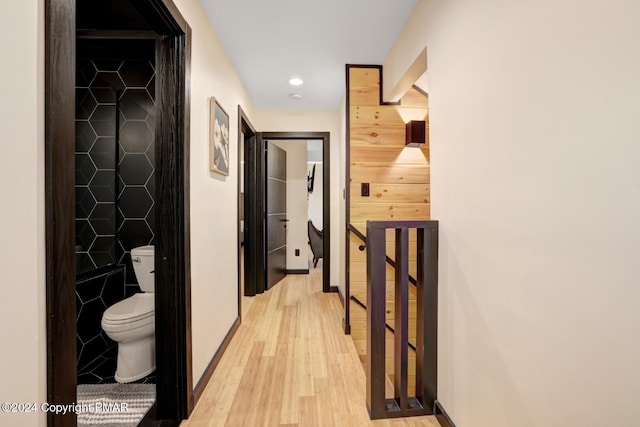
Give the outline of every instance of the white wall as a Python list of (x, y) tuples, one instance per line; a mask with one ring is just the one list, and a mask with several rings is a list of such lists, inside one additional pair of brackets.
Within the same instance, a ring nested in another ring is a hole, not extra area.
[[(44, 1), (30, 0), (17, 4), (1, 3), (0, 15), (13, 17), (4, 23), (0, 40), (1, 52), (11, 60), (11, 66), (4, 67), (0, 87), (0, 130), (4, 142), (0, 146), (0, 189), (3, 199), (0, 217), (4, 245), (0, 249), (1, 270), (3, 274), (0, 310), (2, 317), (0, 338), (9, 345), (4, 347), (0, 369), (1, 397), (3, 402), (44, 402), (46, 393), (45, 262), (44, 198)], [(253, 107), (197, 0), (181, 0), (176, 3), (193, 29), (191, 89), (191, 217), (193, 370), (194, 386), (200, 377), (237, 315), (237, 282), (236, 253), (227, 249), (236, 247), (235, 227), (227, 226), (236, 223), (237, 159), (237, 105), (241, 104), (251, 118)], [(216, 96), (230, 115), (231, 161), (231, 176), (223, 178), (208, 171), (208, 96)], [(0, 412), (0, 425), (45, 425), (45, 413), (10, 415)]]
[(312, 193), (308, 194), (308, 219), (312, 220), (315, 227), (321, 230), (323, 229), (323, 162), (307, 162), (307, 175), (311, 176), (314, 164), (315, 166), (314, 188)]
[(632, 426), (638, 424), (640, 393), (640, 314), (640, 167), (640, 80), (640, 4), (635, 0), (595, 0), (588, 3), (571, 0), (445, 2), (422, 0), (385, 63), (385, 87), (393, 87), (415, 56), (427, 45), (430, 102), (432, 218), (440, 220), (439, 397), (458, 427)]
[[(270, 141), (286, 151), (287, 183), (286, 205), (288, 221), (287, 225), (286, 242), (287, 246), (286, 253), (286, 269), (291, 270), (308, 270), (307, 208), (307, 187), (306, 180), (307, 150), (306, 141), (294, 140), (289, 141), (284, 140), (280, 141)], [(295, 249), (299, 249), (299, 255), (295, 256)]]
[[(332, 167), (339, 167), (340, 161), (340, 117), (338, 111), (328, 111), (320, 110), (314, 111), (256, 110), (253, 123), (257, 130), (263, 132), (277, 131), (290, 132), (330, 132), (331, 145), (330, 154), (330, 160)], [(330, 193), (331, 219), (331, 247), (330, 280), (331, 286), (338, 286), (340, 278), (340, 260), (344, 258), (344, 245), (340, 245), (339, 233), (343, 231), (344, 227), (340, 219), (339, 205), (341, 196), (340, 183), (340, 177), (336, 174), (331, 176)], [(323, 260), (325, 267), (327, 262)]]
[[(193, 377), (194, 387), (238, 315), (237, 306), (237, 211), (238, 159), (237, 110), (239, 103), (251, 120), (253, 115), (253, 106), (236, 72), (221, 45), (198, 0), (176, 0), (176, 4), (192, 29), (191, 96), (191, 244)], [(210, 172), (208, 164), (209, 142), (209, 100), (211, 96), (215, 97), (229, 115), (230, 145), (230, 176), (225, 176)]]
[[(44, 2), (40, 0), (29, 0), (16, 3), (0, 2), (0, 16), (7, 17), (0, 26), (0, 51), (6, 60), (0, 81), (0, 176), (0, 234), (2, 238), (0, 249), (1, 294), (0, 303), (0, 339), (3, 343), (0, 367), (0, 402), (44, 402), (46, 394), (45, 264), (44, 189)], [(0, 425), (43, 426), (46, 422), (44, 413), (10, 414), (0, 412)]]

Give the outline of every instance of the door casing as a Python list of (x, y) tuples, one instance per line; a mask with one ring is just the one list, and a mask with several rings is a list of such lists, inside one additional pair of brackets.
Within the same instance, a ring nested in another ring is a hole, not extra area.
[[(264, 210), (261, 188), (262, 183), (261, 174), (262, 169), (261, 165), (264, 160), (264, 152), (259, 148), (258, 139), (258, 134), (241, 107), (238, 108), (239, 118), (239, 129), (238, 133), (239, 143), (244, 145), (244, 168), (238, 155), (238, 172), (244, 174), (244, 296), (253, 296), (264, 292), (266, 280), (265, 269), (264, 246), (265, 242), (262, 223), (262, 214)], [(238, 282), (239, 296), (241, 291), (240, 260), (240, 235), (238, 235)], [(238, 181), (238, 199), (240, 204), (240, 175)], [(240, 232), (238, 224), (238, 234)]]
[(255, 280), (251, 281), (248, 273), (245, 282), (245, 296), (251, 296), (264, 292), (266, 288), (266, 280), (265, 257), (266, 253), (264, 216), (265, 212), (265, 175), (266, 169), (265, 140), (298, 140), (305, 143), (308, 139), (323, 140), (323, 230), (324, 244), (323, 275), (322, 286), (323, 292), (338, 292), (338, 287), (330, 285), (331, 236), (330, 229), (330, 165), (330, 132), (257, 132), (254, 144), (249, 139), (245, 147), (245, 166), (247, 170), (245, 185), (245, 223), (252, 228), (245, 236), (245, 271), (255, 273)]
[[(187, 417), (194, 405), (191, 368), (189, 214), (189, 113), (190, 109), (189, 76), (191, 41), (191, 30), (172, 0), (130, 0), (162, 37), (159, 48), (158, 75), (159, 82), (156, 162), (160, 171), (157, 177), (158, 200), (165, 200), (156, 211), (156, 229), (165, 236), (156, 243), (156, 302), (157, 418), (179, 420)], [(76, 402), (77, 384), (76, 378), (75, 237), (75, 172), (74, 168), (75, 138), (75, 78), (76, 0), (45, 0), (45, 163), (47, 355), (47, 399), (49, 403), (68, 404)], [(57, 415), (47, 414), (47, 426), (76, 426), (76, 414)]]

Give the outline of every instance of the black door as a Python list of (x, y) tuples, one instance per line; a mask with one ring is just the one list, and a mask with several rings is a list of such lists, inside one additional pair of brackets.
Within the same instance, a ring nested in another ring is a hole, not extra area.
[(271, 288), (286, 276), (286, 227), (287, 223), (286, 200), (287, 189), (286, 184), (286, 151), (267, 140), (266, 147), (267, 154), (266, 181), (266, 234), (267, 238), (266, 247), (267, 251), (266, 258), (267, 288)]

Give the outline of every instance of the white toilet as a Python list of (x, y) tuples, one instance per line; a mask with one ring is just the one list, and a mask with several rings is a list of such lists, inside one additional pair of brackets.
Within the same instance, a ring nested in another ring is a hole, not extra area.
[(131, 249), (134, 272), (142, 291), (107, 308), (103, 315), (101, 323), (103, 329), (108, 336), (118, 343), (117, 367), (115, 375), (115, 380), (120, 383), (132, 382), (147, 376), (155, 370), (155, 317), (154, 292), (155, 288), (154, 273), (154, 246), (149, 245)]

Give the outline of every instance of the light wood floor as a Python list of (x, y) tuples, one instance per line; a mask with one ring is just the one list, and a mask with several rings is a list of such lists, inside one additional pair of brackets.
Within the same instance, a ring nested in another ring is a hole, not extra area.
[(363, 368), (350, 337), (343, 334), (341, 323), (343, 311), (337, 294), (322, 294), (321, 289), (321, 269), (312, 269), (311, 275), (290, 275), (265, 294), (254, 297), (249, 305), (243, 300), (243, 316), (242, 323), (225, 353), (190, 418), (182, 423), (181, 427), (224, 426), (340, 426), (420, 426), (435, 427), (439, 426), (434, 417), (417, 417), (401, 419), (369, 421), (365, 401), (365, 377)]

